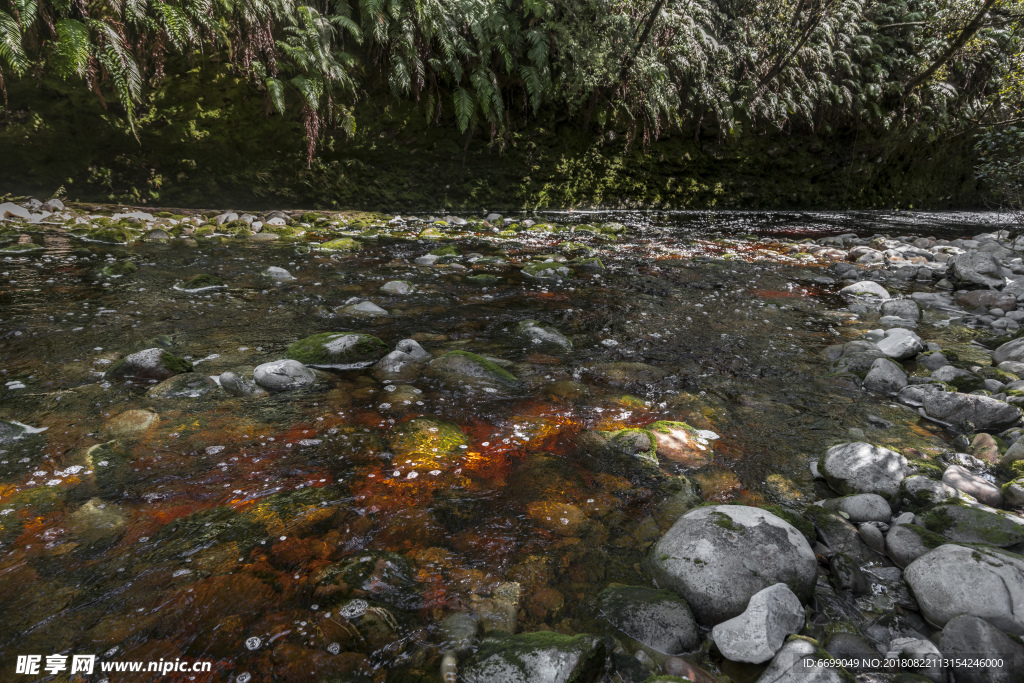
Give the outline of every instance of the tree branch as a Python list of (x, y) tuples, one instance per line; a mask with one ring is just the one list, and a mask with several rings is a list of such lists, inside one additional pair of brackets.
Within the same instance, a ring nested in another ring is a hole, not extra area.
[(983, 5), (979, 12), (942, 54), (923, 72), (905, 85), (905, 94), (908, 95), (915, 89), (929, 79), (934, 73), (951, 59), (982, 27), (985, 18), (997, 0), (985, 0)]

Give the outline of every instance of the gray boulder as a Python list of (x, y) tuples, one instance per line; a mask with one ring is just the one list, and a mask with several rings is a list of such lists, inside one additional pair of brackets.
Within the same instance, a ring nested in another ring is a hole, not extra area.
[(597, 680), (604, 671), (605, 663), (605, 650), (601, 639), (587, 635), (570, 636), (551, 632), (542, 632), (507, 636), (489, 637), (481, 641), (478, 651), (460, 667), (461, 680), (468, 683), (572, 683)]
[(764, 589), (753, 595), (743, 613), (715, 626), (710, 637), (724, 656), (732, 661), (758, 664), (772, 659), (782, 646), (786, 637), (803, 629), (805, 618), (805, 611), (799, 599), (785, 584), (779, 583)]
[(919, 506), (928, 506), (940, 504), (951, 498), (958, 497), (956, 491), (951, 487), (940, 482), (922, 475), (913, 475), (905, 478), (901, 485), (901, 492), (903, 496)]
[(178, 374), (192, 371), (192, 362), (180, 358), (160, 348), (149, 348), (129, 355), (117, 362), (106, 371), (105, 377), (109, 379), (114, 378), (129, 378), (159, 380), (165, 380)]
[(985, 479), (972, 473), (959, 465), (951, 465), (944, 471), (942, 479), (943, 483), (961, 492), (972, 496), (982, 503), (994, 507), (999, 507), (1003, 505), (1004, 499), (999, 487)]
[(858, 534), (861, 540), (865, 545), (881, 555), (885, 555), (885, 538), (883, 533), (877, 525), (869, 523), (863, 523), (858, 526)]
[(286, 269), (274, 266), (270, 266), (260, 273), (267, 278), (281, 282), (293, 281), (297, 279), (293, 276)]
[(874, 281), (864, 280), (850, 285), (841, 289), (839, 293), (846, 298), (871, 297), (882, 299), (889, 299), (890, 295), (881, 285)]
[(988, 396), (950, 392), (934, 392), (925, 396), (922, 403), (925, 413), (931, 418), (947, 424), (961, 424), (971, 422), (977, 430), (1003, 430), (1019, 422), (1021, 417), (1021, 409)]
[(1006, 273), (996, 257), (989, 253), (974, 251), (969, 251), (953, 257), (948, 263), (947, 278), (956, 283), (968, 285), (978, 285), (993, 288), (998, 288), (1004, 286)]
[(794, 639), (784, 645), (755, 683), (847, 683), (850, 675), (843, 669), (813, 664), (809, 666), (805, 664), (805, 658), (819, 658), (819, 649), (812, 643), (803, 639)]
[(924, 398), (926, 395), (935, 391), (943, 391), (944, 389), (941, 385), (935, 384), (918, 384), (914, 385), (909, 385), (900, 390), (896, 398), (902, 403), (918, 408), (922, 406)]
[(1024, 527), (1004, 515), (978, 508), (954, 504), (937, 506), (918, 516), (921, 524), (927, 528), (938, 530), (944, 538), (957, 543), (984, 544), (1005, 548), (1017, 545), (1024, 542)]
[(831, 487), (841, 494), (874, 493), (889, 497), (894, 496), (907, 472), (908, 463), (905, 457), (893, 451), (862, 442), (856, 442), (837, 445), (829, 449), (820, 464), (819, 469)]
[(268, 392), (257, 385), (255, 381), (246, 376), (241, 375), (229, 371), (221, 374), (218, 379), (221, 387), (230, 395), (238, 397), (253, 397), (266, 396)]
[(802, 534), (782, 519), (760, 508), (731, 505), (700, 507), (682, 516), (653, 547), (649, 556), (649, 567), (658, 585), (671, 590), (685, 598), (699, 622), (709, 626), (741, 614), (754, 594), (775, 583), (786, 583), (800, 597), (809, 598), (817, 576), (817, 564), (812, 550)]
[(261, 387), (272, 393), (294, 390), (312, 386), (316, 380), (314, 372), (301, 363), (295, 360), (285, 359), (262, 364), (255, 368), (253, 374), (254, 381)]
[(564, 352), (572, 351), (573, 347), (571, 341), (555, 328), (535, 320), (524, 320), (516, 324), (513, 328), (513, 334), (533, 345), (540, 347), (553, 348)]
[(993, 352), (993, 363), (999, 365), (1005, 362), (1024, 362), (1024, 336), (1002, 344)]
[(824, 508), (839, 511), (846, 514), (850, 522), (857, 524), (873, 521), (886, 523), (890, 521), (892, 515), (889, 503), (878, 494), (858, 494), (824, 501)]
[(921, 527), (908, 524), (898, 524), (892, 526), (886, 534), (885, 543), (886, 553), (897, 566), (904, 568), (936, 547), (941, 544), (931, 533)]
[(599, 595), (598, 602), (602, 618), (609, 622), (615, 629), (644, 646), (664, 655), (676, 655), (694, 651), (700, 646), (701, 634), (689, 606), (683, 599), (668, 591), (644, 587), (620, 586), (606, 589)]
[(921, 308), (919, 303), (911, 299), (892, 299), (883, 303), (881, 307), (881, 314), (884, 316), (895, 316), (907, 320), (911, 320), (915, 321), (921, 319)]
[(425, 350), (414, 339), (406, 339), (399, 342), (394, 350), (389, 353), (374, 365), (371, 372), (374, 377), (380, 381), (397, 380), (411, 380), (418, 376), (423, 364), (432, 358), (431, 354)]
[(964, 614), (982, 618), (1003, 631), (1018, 635), (1024, 633), (1024, 557), (998, 550), (949, 544), (941, 546), (917, 559), (905, 569), (904, 576), (919, 604), (923, 615), (934, 626), (942, 628), (954, 617)]
[(414, 289), (413, 285), (409, 282), (404, 280), (396, 280), (394, 281), (390, 281), (381, 286), (379, 291), (385, 294), (396, 295), (406, 295), (411, 293)]
[(968, 614), (952, 618), (942, 631), (939, 640), (939, 649), (944, 657), (954, 659), (1002, 660), (1002, 666), (975, 666), (966, 661), (960, 666), (950, 667), (958, 683), (1019, 683), (1024, 669), (1024, 647), (983, 619)]
[(863, 382), (863, 386), (870, 391), (886, 394), (896, 394), (907, 385), (907, 376), (900, 366), (886, 358), (878, 358), (873, 363)]
[(925, 347), (921, 339), (916, 333), (904, 328), (897, 327), (885, 331), (886, 336), (876, 343), (879, 349), (888, 357), (897, 360), (903, 360), (911, 358), (923, 351)]

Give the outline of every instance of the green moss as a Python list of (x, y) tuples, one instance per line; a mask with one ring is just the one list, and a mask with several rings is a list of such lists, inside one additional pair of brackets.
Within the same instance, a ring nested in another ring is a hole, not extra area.
[(165, 368), (175, 373), (180, 374), (192, 372), (193, 364), (189, 361), (181, 358), (168, 352), (161, 353), (161, 362)]
[[(647, 429), (631, 428), (610, 432), (601, 433), (608, 438), (609, 445), (621, 454), (639, 459), (657, 466), (659, 462), (656, 451), (656, 441), (652, 432)], [(644, 443), (644, 439), (648, 445), (647, 449), (637, 450), (636, 445)], [(639, 434), (643, 440), (638, 442), (636, 438)]]
[(298, 341), (287, 348), (285, 357), (307, 364), (344, 364), (377, 361), (389, 352), (389, 346), (380, 339), (371, 335), (347, 333), (321, 333)]
[(199, 227), (194, 231), (193, 236), (198, 237), (207, 237), (214, 234), (216, 227), (212, 225), (208, 224)]
[(984, 379), (993, 379), (1004, 383), (1008, 383), (1020, 380), (1017, 375), (1001, 370), (995, 367), (984, 367), (976, 373)]
[(199, 274), (184, 282), (181, 288), (186, 291), (190, 291), (195, 290), (212, 287), (221, 287), (226, 285), (221, 278), (207, 274)]
[(313, 212), (305, 212), (299, 216), (299, 220), (305, 223), (314, 224), (319, 221), (326, 220), (324, 217), (317, 213)]
[(222, 224), (217, 230), (217, 232), (237, 237), (247, 237), (253, 234), (249, 224), (244, 221), (239, 219)]
[(911, 474), (920, 474), (937, 480), (941, 480), (944, 470), (943, 466), (931, 460), (917, 459), (912, 459), (908, 461)]
[(575, 259), (571, 262), (573, 266), (582, 271), (587, 272), (599, 272), (605, 270), (605, 267), (600, 258), (585, 258), (581, 257)]
[(35, 243), (27, 242), (28, 243), (13, 244), (2, 248), (0, 251), (7, 253), (24, 253), (43, 250), (44, 247)]
[(413, 419), (396, 426), (387, 436), (388, 444), (398, 458), (406, 459), (411, 458), (424, 458), (434, 462), (445, 459), (447, 456), (458, 455), (463, 449), (459, 447), (468, 445), (468, 440), (456, 424), (437, 419), (423, 417)]
[(319, 244), (316, 248), (326, 251), (340, 251), (338, 252), (355, 251), (360, 249), (360, 244), (355, 240), (351, 238), (341, 238)]
[(119, 277), (131, 274), (137, 271), (138, 269), (135, 263), (130, 261), (124, 260), (126, 261), (119, 261), (102, 269), (102, 274), (109, 277)]
[(937, 507), (924, 515), (923, 518), (925, 528), (934, 533), (941, 534), (949, 530), (954, 525), (954, 520), (943, 507)]
[(573, 277), (573, 273), (572, 269), (565, 265), (557, 262), (534, 262), (524, 265), (521, 272), (526, 277), (530, 279), (545, 281), (554, 281), (566, 279)]
[(501, 279), (492, 274), (483, 273), (467, 276), (466, 279), (469, 283), (481, 286), (489, 286), (496, 285)]
[(727, 514), (720, 511), (716, 511), (712, 513), (715, 524), (721, 527), (734, 532), (742, 533), (746, 530), (742, 525), (736, 524), (732, 518)]
[(299, 228), (286, 225), (266, 225), (262, 228), (261, 232), (271, 233), (285, 239), (299, 237), (305, 232)]
[(798, 530), (812, 546), (816, 540), (816, 531), (813, 523), (802, 516), (797, 514), (778, 505), (761, 505), (760, 507), (782, 519)]
[(453, 256), (460, 256), (460, 251), (455, 245), (446, 245), (445, 246), (439, 247), (429, 252), (429, 254), (440, 257)]
[(444, 355), (448, 356), (453, 355), (461, 356), (469, 359), (482, 367), (489, 373), (496, 376), (505, 382), (518, 384), (519, 380), (513, 375), (502, 367), (480, 355), (465, 351), (459, 350), (448, 352)]
[(919, 536), (926, 547), (933, 549), (938, 547), (947, 543), (947, 540), (941, 535), (915, 524), (903, 525)]
[(120, 244), (125, 244), (133, 242), (138, 237), (138, 233), (126, 228), (120, 227), (111, 227), (109, 228), (103, 228), (91, 231), (88, 235), (88, 239), (98, 242)]

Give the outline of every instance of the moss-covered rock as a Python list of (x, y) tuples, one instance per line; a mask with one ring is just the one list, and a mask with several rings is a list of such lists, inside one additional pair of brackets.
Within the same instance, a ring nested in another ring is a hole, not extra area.
[(165, 380), (153, 387), (147, 392), (147, 396), (158, 399), (196, 399), (212, 395), (217, 391), (218, 385), (208, 376), (202, 373), (194, 372), (180, 374)]
[(475, 683), (536, 683), (540, 681), (560, 681), (566, 683), (592, 683), (599, 679), (605, 668), (605, 647), (603, 641), (595, 636), (585, 635), (571, 636), (559, 633), (546, 631), (515, 635), (491, 636), (481, 641), (478, 651), (460, 667), (460, 672), (465, 680)]
[(125, 227), (109, 227), (92, 230), (88, 234), (87, 239), (98, 242), (117, 244), (127, 244), (135, 241), (139, 237), (140, 233)]
[(353, 333), (321, 333), (298, 341), (287, 348), (285, 357), (313, 366), (341, 365), (348, 366), (366, 366), (375, 362), (387, 354), (389, 350), (388, 345), (380, 339), (372, 335)]
[(160, 348), (153, 347), (133, 353), (114, 363), (105, 373), (105, 378), (128, 378), (164, 380), (178, 374), (191, 372), (193, 366), (190, 361), (183, 359)]
[(358, 250), (362, 247), (357, 241), (351, 238), (340, 238), (317, 245), (317, 249), (325, 251), (338, 252), (349, 252)]
[(0, 249), (0, 252), (11, 254), (15, 254), (26, 253), (45, 250), (43, 246), (30, 242), (23, 242), (9, 245)]
[(520, 383), (516, 377), (495, 363), (477, 354), (465, 351), (450, 351), (429, 362), (424, 371), (425, 375), (437, 379), (449, 387), (462, 390), (480, 389), (487, 393), (494, 393), (519, 387)]
[(557, 282), (573, 278), (574, 273), (572, 269), (565, 265), (554, 261), (545, 261), (543, 262), (535, 262), (524, 265), (521, 272), (524, 277), (530, 280), (548, 282)]
[(470, 275), (465, 278), (468, 283), (479, 286), (494, 286), (500, 282), (500, 278), (492, 274), (486, 273), (480, 273), (478, 274)]
[(190, 278), (180, 285), (179, 289), (183, 291), (190, 292), (214, 288), (219, 288), (226, 287), (225, 282), (219, 277), (207, 274), (200, 274)]
[(421, 417), (396, 425), (387, 436), (387, 443), (394, 452), (399, 461), (404, 463), (405, 459), (424, 460), (436, 463), (443, 463), (460, 454), (470, 442), (456, 424), (433, 418)]
[(937, 506), (920, 515), (919, 521), (927, 530), (941, 535), (952, 542), (990, 545), (1005, 548), (1024, 542), (1024, 528), (1002, 515), (984, 510), (953, 503)]
[(122, 277), (134, 273), (139, 269), (133, 261), (123, 260), (104, 267), (101, 272), (104, 276), (111, 277)]
[(456, 246), (449, 244), (430, 251), (429, 254), (440, 257), (456, 257), (460, 255), (460, 251)]

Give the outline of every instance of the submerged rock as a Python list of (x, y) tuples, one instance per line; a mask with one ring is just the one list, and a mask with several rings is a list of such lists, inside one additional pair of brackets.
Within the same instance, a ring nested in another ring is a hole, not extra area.
[(280, 282), (293, 281), (297, 279), (288, 271), (286, 269), (274, 266), (270, 266), (260, 273), (264, 276)]
[(127, 410), (107, 420), (102, 429), (104, 435), (111, 439), (132, 437), (144, 433), (159, 423), (159, 414), (149, 410)]
[(152, 388), (147, 392), (147, 396), (162, 399), (192, 399), (199, 398), (213, 394), (217, 388), (217, 384), (208, 376), (201, 373), (185, 373), (163, 381)]
[(464, 351), (450, 351), (433, 360), (426, 365), (424, 372), (426, 376), (439, 380), (448, 387), (459, 390), (480, 389), (488, 393), (495, 393), (517, 388), (520, 384), (517, 378), (493, 362), (479, 355)]
[(388, 345), (376, 336), (354, 333), (332, 333), (328, 332), (307, 337), (292, 344), (285, 352), (286, 357), (310, 366), (352, 368), (367, 367), (382, 358), (388, 351)]
[(886, 289), (876, 282), (870, 280), (866, 280), (852, 284), (841, 289), (839, 293), (846, 298), (871, 297), (888, 300), (891, 297)]
[(605, 668), (605, 650), (603, 642), (597, 637), (586, 635), (571, 636), (553, 632), (539, 632), (501, 637), (490, 637), (481, 641), (479, 649), (462, 667), (461, 675), (465, 683), (588, 683), (598, 680)]
[(268, 392), (255, 383), (255, 381), (248, 376), (236, 374), (237, 373), (229, 371), (222, 373), (219, 377), (219, 382), (222, 388), (230, 395), (238, 397), (264, 397), (268, 395)]
[(378, 381), (401, 380), (407, 381), (414, 379), (418, 376), (423, 363), (430, 360), (432, 356), (413, 339), (404, 339), (397, 344), (395, 349), (383, 357), (373, 366), (372, 374)]
[(702, 638), (689, 606), (683, 599), (668, 591), (643, 587), (617, 586), (603, 590), (597, 600), (602, 617), (624, 635), (661, 654), (673, 655), (691, 652), (699, 647)]
[(165, 380), (178, 374), (191, 372), (193, 366), (191, 362), (180, 358), (160, 348), (150, 348), (129, 355), (112, 365), (105, 373), (105, 378), (129, 378), (159, 380)]
[(460, 447), (468, 446), (468, 440), (456, 424), (434, 418), (420, 417), (396, 425), (388, 435), (387, 440), (389, 446), (402, 463), (407, 459), (425, 459), (432, 462), (443, 461), (466, 450)]
[(685, 599), (701, 623), (713, 625), (741, 614), (755, 593), (777, 583), (785, 583), (805, 599), (810, 596), (817, 574), (817, 563), (808, 542), (798, 530), (774, 514), (758, 508), (734, 505), (718, 505), (698, 508), (684, 515), (652, 548), (647, 562), (659, 586), (672, 590)]
[(711, 637), (715, 644), (726, 658), (733, 661), (758, 664), (770, 660), (782, 646), (786, 637), (803, 629), (805, 617), (805, 611), (796, 595), (782, 582), (768, 587), (753, 595), (743, 613), (731, 619), (714, 626)]
[(569, 352), (573, 350), (573, 344), (555, 328), (535, 320), (522, 320), (513, 327), (513, 333), (518, 337), (527, 341), (533, 345), (539, 346), (552, 347), (562, 351)]
[(316, 380), (316, 375), (304, 365), (297, 361), (288, 359), (270, 362), (259, 365), (254, 369), (253, 376), (254, 381), (261, 387), (272, 393), (287, 391), (308, 387), (314, 384)]

